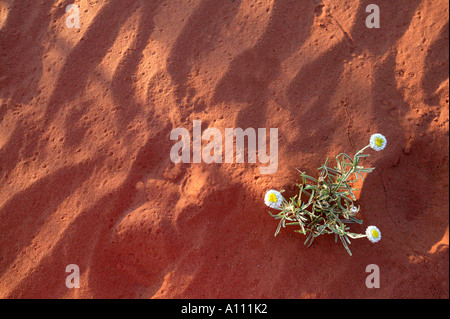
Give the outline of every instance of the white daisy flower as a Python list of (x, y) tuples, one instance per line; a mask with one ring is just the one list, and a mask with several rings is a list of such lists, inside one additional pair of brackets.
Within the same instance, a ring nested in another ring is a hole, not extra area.
[(365, 233), (366, 233), (367, 238), (373, 243), (375, 243), (381, 240), (381, 233), (379, 229), (375, 226), (368, 226)]
[(282, 210), (281, 206), (283, 202), (283, 197), (280, 192), (279, 192), (275, 190), (270, 190), (266, 192), (265, 197), (265, 204), (270, 207), (274, 209)]
[(387, 143), (387, 139), (382, 135), (378, 133), (377, 134), (373, 134), (370, 139), (370, 147), (376, 151), (380, 151), (384, 149), (385, 148)]

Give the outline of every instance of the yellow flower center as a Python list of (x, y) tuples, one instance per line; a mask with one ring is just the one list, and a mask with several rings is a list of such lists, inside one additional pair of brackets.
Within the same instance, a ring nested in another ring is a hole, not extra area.
[(384, 141), (382, 138), (376, 138), (375, 140), (375, 144), (379, 147), (383, 145)]
[(372, 235), (374, 238), (378, 238), (379, 236), (379, 232), (377, 230), (373, 229), (372, 231)]
[(277, 201), (277, 197), (274, 193), (270, 193), (272, 194), (269, 194), (269, 199), (268, 197), (269, 202), (271, 202), (276, 203)]

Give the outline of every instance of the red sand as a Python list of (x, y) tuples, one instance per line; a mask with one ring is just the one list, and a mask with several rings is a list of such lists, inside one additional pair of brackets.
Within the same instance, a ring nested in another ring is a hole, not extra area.
[[(0, 0), (0, 298), (449, 298), (449, 157), (448, 2), (441, 0), (377, 1), (211, 0), (136, 1), (118, 0), (44, 1)], [(374, 245), (365, 239), (353, 240), (351, 258), (332, 236), (320, 236), (309, 249), (302, 244), (305, 238), (286, 228), (275, 238), (276, 221), (270, 217), (263, 200), (266, 190), (284, 188), (292, 194), (298, 168), (313, 175), (328, 156), (353, 152), (366, 145), (371, 134), (379, 132), (388, 138), (388, 147), (382, 152), (373, 152), (364, 165), (377, 167), (366, 179), (358, 198), (364, 225), (352, 228), (362, 233), (367, 225), (377, 225), (382, 231), (382, 241)], [(204, 128), (279, 128), (279, 169), (274, 175), (259, 175), (259, 164), (172, 164), (170, 132), (177, 127), (191, 128), (194, 119), (200, 119)], [(81, 29), (67, 29), (65, 6), (74, 2), (81, 7)], [(376, 3), (381, 9), (381, 29), (367, 29), (365, 24), (367, 4)], [(80, 289), (68, 289), (65, 284), (67, 264), (78, 264), (81, 271)], [(366, 265), (377, 264), (380, 268), (381, 288), (366, 289)]]

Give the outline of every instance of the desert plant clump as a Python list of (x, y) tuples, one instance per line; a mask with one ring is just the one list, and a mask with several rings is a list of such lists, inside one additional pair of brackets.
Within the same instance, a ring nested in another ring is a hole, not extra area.
[(352, 185), (360, 180), (364, 181), (364, 175), (372, 172), (375, 168), (365, 168), (360, 165), (361, 159), (370, 156), (363, 152), (370, 147), (377, 151), (383, 150), (388, 142), (382, 134), (375, 134), (371, 136), (369, 145), (360, 150), (352, 158), (343, 152), (335, 157), (335, 166), (331, 168), (328, 157), (324, 164), (318, 168), (319, 172), (318, 180), (299, 170), (301, 182), (296, 184), (299, 190), (299, 194), (287, 200), (282, 195), (283, 191), (269, 190), (265, 196), (265, 202), (268, 207), (280, 211), (277, 215), (269, 211), (270, 215), (279, 221), (274, 237), (278, 234), (283, 226), (297, 226), (296, 232), (306, 236), (304, 244), (308, 247), (312, 244), (316, 237), (326, 234), (334, 234), (336, 243), (339, 239), (350, 256), (353, 255), (348, 247), (351, 243), (350, 239), (367, 238), (374, 243), (378, 242), (381, 238), (381, 231), (375, 226), (369, 226), (364, 234), (351, 233), (349, 224), (355, 223), (362, 224), (362, 220), (356, 217), (361, 208), (355, 205), (356, 198), (353, 192), (359, 190)]

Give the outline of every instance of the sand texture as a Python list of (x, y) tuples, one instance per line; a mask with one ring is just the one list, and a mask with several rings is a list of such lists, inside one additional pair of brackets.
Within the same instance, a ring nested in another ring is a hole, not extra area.
[[(44, 0), (40, 1), (0, 0), (0, 298), (449, 298), (449, 3), (442, 0), (351, 0), (144, 0)], [(374, 245), (364, 238), (352, 241), (352, 257), (333, 236), (320, 236), (309, 249), (303, 245), (305, 237), (286, 227), (274, 238), (277, 223), (269, 214), (263, 198), (268, 189), (284, 189), (293, 196), (299, 177), (295, 167), (315, 177), (325, 158), (344, 152), (351, 155), (368, 144), (371, 134), (382, 133), (389, 141), (383, 152), (370, 151), (364, 165), (377, 167), (360, 186), (357, 199), (363, 224), (351, 227), (361, 234), (369, 224), (378, 226), (383, 239)], [(169, 154), (175, 142), (168, 137), (174, 128), (192, 129), (194, 120), (201, 120), (202, 129), (211, 128), (278, 128), (278, 170), (273, 174), (260, 174), (261, 163), (173, 163)], [(366, 5), (374, 2), (380, 7), (381, 28), (366, 28)], [(79, 290), (66, 288), (66, 267), (69, 263), (78, 265), (81, 273)], [(66, 7), (73, 2), (80, 7), (80, 29), (66, 27)], [(380, 288), (368, 289), (365, 284), (368, 264), (380, 266)]]

